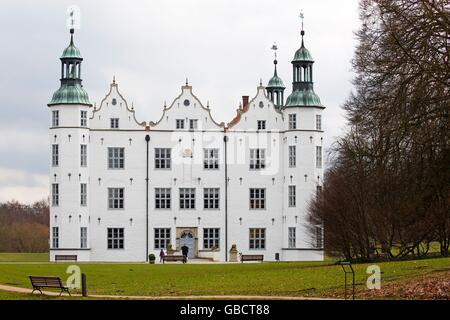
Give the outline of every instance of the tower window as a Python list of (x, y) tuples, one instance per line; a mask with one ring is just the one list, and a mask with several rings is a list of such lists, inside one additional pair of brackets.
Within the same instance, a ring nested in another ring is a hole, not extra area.
[(262, 188), (250, 188), (250, 209), (265, 209), (266, 207), (266, 189)]
[(87, 206), (87, 184), (85, 183), (81, 183), (80, 186), (80, 205), (83, 206)]
[(218, 188), (204, 188), (204, 209), (219, 209), (220, 193), (220, 189)]
[(169, 228), (155, 228), (154, 231), (154, 248), (157, 249), (166, 249), (170, 243), (171, 241), (171, 229)]
[(322, 147), (320, 146), (316, 146), (316, 168), (322, 168)]
[(155, 188), (155, 208), (158, 209), (170, 209), (171, 207), (171, 188)]
[(107, 231), (107, 243), (108, 249), (124, 249), (124, 229), (122, 228), (108, 228)]
[(264, 169), (265, 167), (265, 149), (250, 149), (250, 170), (257, 170)]
[(81, 145), (80, 146), (80, 166), (84, 167), (87, 166), (87, 145), (83, 144)]
[(87, 111), (83, 111), (82, 109), (80, 117), (80, 124), (82, 127), (86, 127), (87, 125)]
[(289, 114), (289, 129), (292, 130), (297, 129), (297, 121), (296, 114)]
[(52, 126), (55, 127), (59, 126), (59, 111), (57, 110), (53, 110), (52, 113)]
[(181, 188), (180, 187), (179, 192), (180, 209), (195, 209), (195, 188)]
[(219, 149), (204, 149), (204, 169), (211, 170), (218, 169), (219, 167)]
[(108, 209), (124, 209), (124, 188), (108, 188)]
[(316, 130), (322, 130), (322, 120), (321, 115), (316, 115)]
[(258, 130), (266, 130), (266, 121), (264, 120), (258, 120), (257, 122), (257, 126)]
[(266, 237), (266, 229), (264, 228), (250, 228), (249, 231), (249, 249), (265, 249)]
[(118, 129), (119, 127), (119, 118), (111, 118), (110, 121), (110, 128), (113, 129)]
[(158, 169), (170, 169), (171, 167), (171, 149), (169, 148), (155, 148), (155, 168)]
[(108, 148), (108, 169), (124, 169), (124, 148), (116, 147), (112, 147)]
[(53, 184), (52, 185), (52, 206), (58, 206), (59, 204), (59, 184), (55, 183)]
[(80, 230), (80, 248), (85, 249), (87, 248), (87, 227), (81, 227)]
[(294, 227), (289, 227), (288, 230), (288, 248), (295, 248), (296, 246), (296, 228)]
[(54, 249), (58, 249), (59, 247), (59, 228), (57, 227), (52, 227), (52, 248)]
[(59, 164), (59, 145), (57, 144), (53, 144), (52, 147), (52, 165), (53, 167), (57, 167)]
[(296, 146), (289, 146), (289, 167), (292, 168), (296, 167)]
[(319, 225), (315, 227), (315, 242), (316, 248), (323, 248), (323, 230), (322, 226)]
[(185, 120), (183, 119), (176, 119), (176, 129), (184, 129), (185, 127)]
[(296, 207), (296, 187), (295, 185), (291, 185), (289, 186), (288, 187), (288, 203), (289, 207)]
[(204, 249), (211, 249), (214, 247), (218, 249), (220, 246), (220, 229), (218, 228), (204, 228), (203, 231), (203, 245)]

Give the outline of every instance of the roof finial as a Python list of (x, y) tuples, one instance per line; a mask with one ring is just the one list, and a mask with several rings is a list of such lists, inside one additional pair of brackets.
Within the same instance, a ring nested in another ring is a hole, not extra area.
[(188, 86), (188, 78), (186, 76), (186, 86)]
[(116, 82), (115, 79), (115, 75), (113, 75), (113, 84), (117, 83)]
[(262, 78), (260, 78), (260, 86), (262, 86)]
[(305, 34), (304, 27), (304, 14), (302, 9), (299, 16), (301, 20), (301, 30), (302, 44), (302, 48), (304, 45), (303, 38)]

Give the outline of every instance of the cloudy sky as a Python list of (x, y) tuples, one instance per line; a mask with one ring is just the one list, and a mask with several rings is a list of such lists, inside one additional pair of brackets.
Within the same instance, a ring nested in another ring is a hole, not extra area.
[(159, 120), (164, 102), (171, 102), (178, 94), (187, 76), (196, 95), (205, 103), (209, 100), (215, 120), (228, 122), (232, 119), (243, 95), (254, 96), (261, 77), (265, 84), (273, 74), (273, 52), (269, 49), (275, 41), (278, 46), (278, 70), (287, 87), (287, 96), (291, 91), (292, 71), (290, 62), (300, 45), (300, 24), (299, 13), (302, 8), (305, 16), (305, 44), (315, 59), (314, 73), (315, 89), (326, 109), (324, 119), (328, 147), (346, 126), (340, 107), (352, 89), (351, 61), (356, 43), (354, 33), (359, 25), (357, 0), (198, 0), (128, 1), (2, 0), (0, 14), (0, 97), (2, 114), (0, 120), (0, 202), (14, 199), (28, 203), (48, 196), (48, 103), (54, 91), (59, 87), (60, 55), (69, 42), (69, 34), (66, 26), (67, 6), (76, 5), (81, 8), (81, 29), (76, 31), (75, 42), (83, 56), (83, 82), (92, 102), (99, 103), (108, 91), (110, 83), (114, 75), (125, 98), (135, 105), (138, 121)]

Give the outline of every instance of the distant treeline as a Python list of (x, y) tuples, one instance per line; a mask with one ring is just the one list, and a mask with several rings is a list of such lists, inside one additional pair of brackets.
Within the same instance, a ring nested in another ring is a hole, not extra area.
[(0, 204), (0, 252), (45, 252), (49, 250), (49, 207), (46, 201), (37, 202), (31, 205), (25, 205), (14, 201)]

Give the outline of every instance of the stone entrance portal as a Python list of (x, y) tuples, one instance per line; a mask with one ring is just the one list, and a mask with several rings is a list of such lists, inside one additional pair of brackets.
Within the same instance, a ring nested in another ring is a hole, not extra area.
[(198, 247), (197, 228), (189, 227), (185, 227), (187, 228), (177, 228), (177, 250), (181, 250), (181, 246), (186, 245), (189, 249), (188, 254), (188, 258), (193, 258), (197, 256), (198, 252)]

